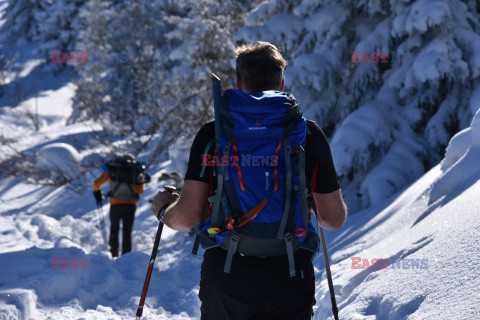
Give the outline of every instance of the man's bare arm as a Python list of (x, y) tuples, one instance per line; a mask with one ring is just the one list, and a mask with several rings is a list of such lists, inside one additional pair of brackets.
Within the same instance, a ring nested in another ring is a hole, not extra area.
[(181, 231), (187, 230), (195, 225), (200, 221), (202, 214), (206, 209), (208, 205), (208, 201), (207, 200), (209, 187), (208, 183), (192, 180), (185, 180), (182, 192), (180, 197), (164, 192), (160, 192), (156, 195), (152, 204), (152, 212), (154, 215), (158, 215), (158, 211), (164, 206), (169, 203), (171, 203), (165, 212), (162, 221), (169, 227), (176, 230)]
[(347, 209), (342, 196), (341, 191), (339, 188), (338, 190), (327, 194), (313, 193), (314, 198), (317, 210), (317, 219), (320, 226), (328, 230), (338, 229), (343, 225), (346, 219), (347, 215)]

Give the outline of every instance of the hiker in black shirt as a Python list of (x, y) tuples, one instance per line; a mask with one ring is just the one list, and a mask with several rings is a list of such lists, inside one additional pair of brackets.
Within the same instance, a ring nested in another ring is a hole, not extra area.
[[(311, 257), (311, 252), (300, 249), (295, 252), (295, 261), (296, 277), (289, 277), (289, 266), (286, 255), (264, 257), (243, 255), (236, 253), (233, 257), (232, 267), (230, 273), (223, 272), (227, 251), (219, 247), (205, 250), (201, 272), (200, 293), (202, 320), (233, 319), (311, 319), (313, 306), (315, 302), (315, 279)], [(202, 168), (202, 155), (208, 142), (216, 137), (214, 122), (209, 122), (203, 126), (197, 134), (191, 148), (189, 163), (181, 196), (159, 191), (152, 205), (152, 212), (157, 215), (160, 208), (167, 204), (171, 203), (161, 220), (170, 227), (177, 230), (187, 230), (201, 221), (202, 216), (208, 207), (208, 197), (213, 195), (216, 185), (216, 178), (212, 174), (212, 167), (207, 167), (204, 176), (200, 176)], [(317, 219), (320, 227), (330, 230), (340, 228), (346, 219), (346, 207), (343, 201), (330, 150), (327, 140), (321, 129), (312, 121), (307, 121), (307, 131), (305, 149), (305, 171), (308, 193), (313, 195), (317, 209)], [(266, 42), (257, 42), (250, 46), (243, 46), (237, 50), (237, 88), (248, 93), (253, 93), (268, 90), (282, 91), (284, 86), (283, 71), (286, 63), (276, 47)]]

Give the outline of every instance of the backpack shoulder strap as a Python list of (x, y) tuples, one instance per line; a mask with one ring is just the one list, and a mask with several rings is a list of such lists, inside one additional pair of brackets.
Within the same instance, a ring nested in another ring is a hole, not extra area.
[[(220, 132), (216, 132), (216, 148), (215, 152), (218, 157), (219, 151), (220, 139), (226, 138), (224, 149), (223, 147), (223, 156), (229, 156), (233, 135), (233, 127), (234, 123), (233, 118), (229, 110), (229, 105), (231, 97), (231, 90), (227, 90), (219, 99), (218, 111), (216, 114), (217, 118), (215, 120), (217, 128)], [(217, 169), (217, 188), (211, 217), (212, 227), (218, 227), (223, 223), (224, 217), (224, 212), (219, 209), (222, 202), (222, 197), (224, 197), (224, 181), (228, 179), (228, 166), (219, 166)]]
[[(205, 155), (209, 153), (210, 149), (215, 145), (216, 140), (214, 139), (213, 139), (209, 141), (205, 149), (203, 154)], [(201, 171), (200, 176), (202, 178), (204, 177), (206, 168), (208, 166), (203, 166)]]
[[(217, 188), (215, 198), (211, 219), (212, 223), (212, 227), (219, 227), (222, 222), (224, 217), (221, 218), (220, 205), (222, 201), (222, 197), (224, 193), (224, 180), (226, 175), (228, 176), (228, 166), (220, 166), (218, 170), (217, 179)], [(230, 141), (226, 143), (223, 152), (223, 154), (228, 156), (230, 149), (231, 143)]]

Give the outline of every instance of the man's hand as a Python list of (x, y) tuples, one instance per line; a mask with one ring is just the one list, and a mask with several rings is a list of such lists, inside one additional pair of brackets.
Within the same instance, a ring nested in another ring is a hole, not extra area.
[[(185, 180), (180, 198), (166, 210), (162, 219), (165, 225), (177, 231), (184, 231), (188, 230), (193, 226), (200, 222), (203, 213), (208, 210), (208, 203), (207, 199), (208, 195), (209, 187), (208, 183), (194, 180)], [(169, 203), (173, 200), (167, 196), (169, 195), (164, 195), (164, 192), (160, 192), (154, 199), (155, 210), (159, 210), (161, 206)], [(153, 205), (151, 210), (154, 210)]]
[(97, 203), (97, 204), (101, 204), (103, 201), (103, 194), (102, 190), (98, 190), (93, 192), (95, 199)]
[(171, 193), (167, 191), (159, 191), (155, 197), (154, 197), (151, 209), (152, 214), (157, 217), (163, 207), (177, 201), (179, 197), (179, 195), (175, 193)]

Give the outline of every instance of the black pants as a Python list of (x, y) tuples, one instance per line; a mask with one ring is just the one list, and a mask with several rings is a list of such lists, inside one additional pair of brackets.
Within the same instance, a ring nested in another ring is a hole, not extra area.
[(110, 206), (110, 220), (111, 222), (109, 243), (112, 256), (118, 256), (119, 241), (118, 236), (120, 228), (120, 220), (122, 220), (122, 234), (123, 238), (122, 243), (122, 254), (124, 254), (131, 251), (131, 235), (135, 214), (136, 209), (136, 205), (132, 204), (115, 204)]
[(310, 253), (300, 250), (295, 254), (296, 270), (297, 276), (292, 278), (289, 275), (288, 261), (286, 256), (279, 256), (263, 258), (246, 256), (236, 254), (233, 259), (230, 273), (223, 272), (227, 251), (220, 248), (214, 248), (206, 251), (202, 265), (199, 297), (202, 303), (201, 308), (201, 320), (311, 320), (313, 313), (312, 309), (315, 302), (315, 277)]

